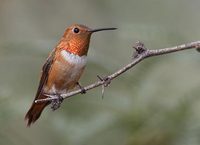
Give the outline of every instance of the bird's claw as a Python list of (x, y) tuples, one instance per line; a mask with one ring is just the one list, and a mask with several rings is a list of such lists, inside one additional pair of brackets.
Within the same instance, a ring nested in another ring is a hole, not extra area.
[(58, 109), (63, 101), (63, 97), (61, 95), (54, 95), (54, 98), (56, 96), (57, 98), (52, 100), (51, 103), (51, 109), (54, 111)]

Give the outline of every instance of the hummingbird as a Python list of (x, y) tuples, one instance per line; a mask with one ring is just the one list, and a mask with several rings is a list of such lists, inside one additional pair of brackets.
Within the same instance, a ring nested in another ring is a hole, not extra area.
[[(52, 109), (55, 110), (59, 107), (62, 102), (61, 94), (66, 93), (78, 86), (84, 91), (81, 86), (78, 82), (84, 70), (86, 65), (87, 57), (91, 35), (96, 32), (107, 30), (114, 30), (117, 28), (108, 28), (92, 29), (86, 26), (79, 24), (73, 24), (65, 30), (64, 34), (61, 39), (57, 45), (52, 51), (47, 58), (42, 68), (41, 78), (39, 84), (37, 92), (34, 100), (30, 108), (25, 116), (25, 120), (27, 120), (27, 126), (29, 126), (37, 120), (40, 116), (45, 107), (52, 103)], [(35, 100), (48, 98), (45, 94), (58, 96), (58, 99), (56, 100), (35, 103)]]

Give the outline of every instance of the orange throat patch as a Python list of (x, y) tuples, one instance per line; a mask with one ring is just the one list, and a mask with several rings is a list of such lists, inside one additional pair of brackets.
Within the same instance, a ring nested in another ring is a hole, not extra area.
[(84, 41), (80, 39), (71, 39), (70, 42), (63, 39), (62, 41), (61, 39), (61, 41), (57, 47), (62, 50), (65, 50), (69, 52), (70, 53), (72, 53), (76, 55), (81, 56), (87, 55), (88, 50), (89, 46), (89, 43), (87, 43)]

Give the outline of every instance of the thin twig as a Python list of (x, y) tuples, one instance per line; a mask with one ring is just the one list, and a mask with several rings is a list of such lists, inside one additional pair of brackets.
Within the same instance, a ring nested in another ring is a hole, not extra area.
[[(195, 49), (195, 48), (199, 50), (200, 48), (200, 41), (195, 41), (197, 42), (192, 42), (185, 44), (180, 45), (173, 47), (165, 48), (161, 49), (157, 49), (151, 50), (146, 48), (143, 43), (139, 42), (136, 43), (136, 46), (132, 47), (134, 48), (136, 52), (134, 55), (133, 59), (130, 63), (126, 65), (122, 68), (110, 75), (109, 75), (103, 79), (99, 79), (99, 80), (85, 87), (82, 88), (86, 91), (87, 91), (92, 89), (103, 85), (105, 87), (114, 79), (125, 72), (133, 67), (141, 61), (145, 59), (146, 58), (155, 56), (162, 55), (175, 52), (184, 50), (189, 49)], [(61, 96), (64, 99), (68, 98), (81, 93), (83, 89), (79, 89), (65, 94), (61, 94)], [(51, 101), (57, 99), (57, 97), (51, 97), (51, 95), (46, 95), (49, 96), (49, 97), (45, 99), (40, 99), (35, 101), (35, 103), (47, 101)]]

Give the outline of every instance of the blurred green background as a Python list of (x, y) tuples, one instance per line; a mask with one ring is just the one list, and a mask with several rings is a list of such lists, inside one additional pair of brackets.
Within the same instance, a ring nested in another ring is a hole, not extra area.
[(112, 31), (99, 33), (92, 36), (87, 67), (81, 82), (84, 86), (97, 80), (96, 75), (106, 75), (110, 74), (131, 61), (131, 56), (133, 51), (132, 47), (133, 43), (139, 40), (145, 43), (148, 48), (154, 49), (168, 47), (200, 39), (200, 21), (199, 17), (200, 11), (199, 6), (200, 0), (129, 0), (125, 1), (115, 0), (103, 0), (99, 1), (89, 0), (62, 0), (58, 1), (54, 0), (0, 0), (0, 7), (0, 126), (0, 144), (3, 145), (79, 145), (200, 145), (200, 100), (199, 96), (200, 92), (200, 81), (199, 72), (200, 54), (193, 50), (189, 50), (158, 57), (151, 58), (146, 60), (113, 81), (111, 85), (106, 90), (104, 99), (101, 98), (101, 88), (94, 89), (88, 92), (84, 95), (78, 95), (69, 99), (64, 101), (61, 108), (53, 113), (48, 107), (43, 113), (42, 116), (31, 128), (27, 128), (24, 120), (24, 116), (31, 104), (35, 95), (37, 89), (41, 68), (48, 54), (57, 43), (63, 34), (66, 27), (74, 23), (79, 23), (84, 24), (92, 28), (111, 27), (118, 27), (118, 31)]

